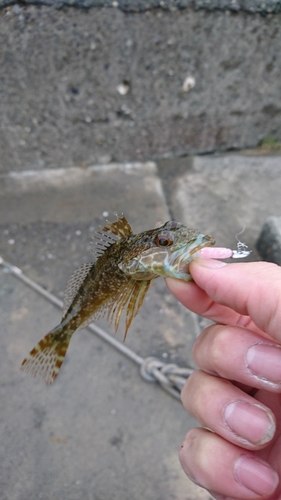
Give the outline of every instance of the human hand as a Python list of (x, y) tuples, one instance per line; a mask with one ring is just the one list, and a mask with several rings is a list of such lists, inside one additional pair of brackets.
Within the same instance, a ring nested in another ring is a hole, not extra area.
[(273, 264), (263, 262), (228, 264), (210, 259), (195, 259), (189, 268), (195, 282), (188, 283), (174, 279), (167, 279), (167, 286), (183, 305), (198, 314), (212, 320), (217, 323), (205, 329), (196, 341), (193, 350), (194, 358), (200, 369), (190, 376), (182, 390), (182, 401), (188, 412), (195, 416), (204, 428), (193, 429), (187, 433), (180, 450), (180, 461), (185, 472), (195, 483), (205, 488), (218, 500), (249, 499), (260, 499), (281, 500), (281, 492), (281, 421), (281, 269)]

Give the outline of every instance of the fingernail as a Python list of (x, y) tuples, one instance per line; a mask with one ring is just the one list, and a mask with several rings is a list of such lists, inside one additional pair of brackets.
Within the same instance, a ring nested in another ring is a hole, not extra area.
[(195, 262), (199, 265), (207, 268), (211, 268), (213, 269), (225, 267), (228, 264), (222, 261), (211, 259), (205, 259), (198, 257), (200, 258), (196, 258)]
[(268, 411), (266, 411), (260, 404), (250, 404), (244, 401), (234, 401), (227, 405), (224, 410), (224, 415), (225, 421), (230, 430), (234, 433), (240, 442), (256, 445), (261, 445), (270, 441), (274, 435), (276, 429), (273, 415)]
[(248, 350), (246, 356), (246, 361), (247, 367), (254, 376), (263, 382), (271, 385), (276, 386), (281, 385), (281, 348), (275, 345), (260, 343), (258, 343), (251, 346)]
[(272, 494), (275, 490), (279, 482), (279, 478), (277, 473), (273, 469), (269, 467), (267, 463), (259, 459), (245, 455), (241, 455), (235, 463), (234, 476), (235, 480), (240, 484), (256, 494), (262, 496), (266, 496)]

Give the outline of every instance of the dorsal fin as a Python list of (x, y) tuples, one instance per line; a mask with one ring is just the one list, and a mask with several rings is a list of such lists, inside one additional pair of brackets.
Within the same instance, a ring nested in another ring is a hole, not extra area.
[[(94, 238), (95, 240), (93, 252), (95, 257), (95, 260), (99, 258), (102, 253), (117, 241), (128, 236), (133, 234), (131, 227), (122, 213), (121, 217), (117, 216), (117, 220), (114, 222), (107, 221), (107, 225), (100, 229), (102, 231), (96, 231)], [(71, 304), (83, 282), (95, 263), (93, 262), (84, 264), (74, 271), (69, 280), (66, 287), (64, 297), (64, 302), (63, 319)]]
[(121, 218), (117, 216), (117, 220), (114, 222), (107, 221), (107, 225), (102, 228), (103, 233), (109, 232), (116, 236), (119, 239), (129, 236), (133, 234), (132, 229), (130, 225), (123, 214), (122, 214)]
[(122, 217), (117, 216), (117, 220), (114, 222), (107, 221), (107, 223), (100, 231), (96, 231), (93, 240), (93, 247), (92, 251), (94, 255), (95, 260), (106, 250), (113, 244), (117, 241), (125, 237), (132, 235), (133, 233), (130, 225), (122, 213)]
[(64, 294), (64, 298), (63, 303), (64, 303), (63, 314), (63, 320), (65, 315), (76, 295), (80, 287), (89, 273), (92, 268), (95, 264), (92, 262), (86, 263), (82, 265), (72, 273), (66, 287)]

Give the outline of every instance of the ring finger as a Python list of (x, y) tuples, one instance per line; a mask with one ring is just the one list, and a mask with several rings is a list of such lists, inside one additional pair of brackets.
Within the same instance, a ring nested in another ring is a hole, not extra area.
[(202, 371), (196, 371), (189, 378), (182, 391), (182, 400), (185, 407), (199, 422), (203, 426), (208, 428), (228, 441), (247, 449), (259, 449), (264, 447), (273, 437), (276, 429), (275, 418), (271, 410), (257, 400), (246, 394), (226, 380), (213, 376)]

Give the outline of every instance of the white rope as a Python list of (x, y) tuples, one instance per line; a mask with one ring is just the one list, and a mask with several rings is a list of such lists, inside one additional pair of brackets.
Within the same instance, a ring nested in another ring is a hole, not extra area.
[[(140, 366), (140, 371), (141, 375), (146, 381), (153, 382), (158, 382), (163, 389), (176, 398), (180, 400), (180, 392), (186, 380), (193, 371), (191, 368), (181, 368), (175, 364), (167, 364), (154, 357), (142, 358), (129, 348), (117, 340), (101, 328), (94, 324), (86, 327), (92, 332)], [(21, 281), (59, 308), (63, 309), (63, 302), (25, 275), (21, 269), (6, 261), (0, 255), (0, 264), (4, 269), (12, 274)]]

